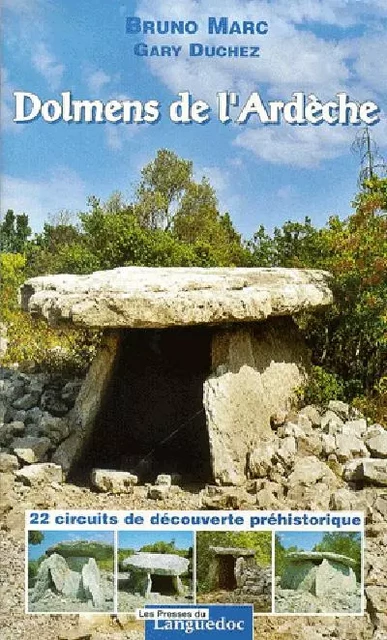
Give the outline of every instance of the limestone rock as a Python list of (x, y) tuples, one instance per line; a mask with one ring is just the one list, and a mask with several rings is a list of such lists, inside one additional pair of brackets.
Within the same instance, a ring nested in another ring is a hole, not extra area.
[(37, 392), (31, 392), (19, 398), (13, 402), (13, 407), (19, 410), (28, 410), (34, 407), (38, 402), (41, 395)]
[(25, 484), (32, 486), (48, 485), (54, 482), (61, 483), (63, 480), (62, 468), (60, 466), (53, 463), (41, 463), (39, 464), (34, 464), (24, 467), (18, 471), (15, 472), (15, 476)]
[(272, 465), (275, 449), (274, 445), (270, 442), (262, 442), (259, 447), (258, 447), (251, 452), (249, 456), (248, 465), (249, 474), (251, 478), (263, 478), (267, 476), (268, 472)]
[(387, 458), (387, 431), (383, 431), (385, 432), (366, 440), (367, 442), (367, 447), (371, 453), (373, 457), (378, 458)]
[(201, 508), (204, 509), (217, 510), (236, 509), (240, 509), (243, 499), (243, 494), (241, 494), (240, 489), (223, 486), (215, 486), (207, 485), (205, 489), (202, 491), (201, 498)]
[(97, 564), (94, 558), (90, 558), (87, 564), (83, 566), (81, 582), (84, 594), (87, 600), (91, 599), (95, 608), (98, 609), (102, 609), (104, 604), (104, 598), (100, 582), (100, 572)]
[(298, 459), (295, 464), (294, 470), (290, 475), (288, 479), (288, 486), (302, 485), (306, 486), (311, 485), (323, 480), (326, 484), (335, 485), (338, 483), (335, 475), (326, 464), (321, 461), (315, 456), (306, 456), (308, 457)]
[(28, 463), (34, 463), (43, 461), (46, 457), (47, 452), (51, 449), (51, 441), (47, 438), (27, 437), (23, 438), (16, 438), (11, 444), (12, 449), (18, 458)]
[(343, 421), (337, 414), (330, 410), (329, 410), (324, 413), (321, 419), (321, 428), (323, 432), (328, 433), (334, 435), (338, 432), (340, 432), (340, 428), (344, 423)]
[(313, 405), (306, 405), (308, 406), (302, 408), (299, 413), (301, 415), (305, 415), (310, 421), (313, 427), (319, 427), (321, 424), (321, 417), (320, 413), (317, 408)]
[(349, 416), (350, 407), (347, 403), (337, 400), (331, 400), (328, 405), (328, 409), (333, 412), (343, 420), (348, 420)]
[(301, 509), (306, 509), (314, 511), (330, 509), (329, 508), (331, 497), (332, 487), (331, 487), (323, 482), (318, 482), (310, 486), (298, 485), (297, 484), (290, 486), (286, 496), (286, 501), (282, 501), (281, 508), (288, 508), (296, 510)]
[(386, 431), (382, 425), (378, 424), (373, 424), (368, 426), (367, 427), (366, 432), (364, 436), (364, 441), (367, 443), (368, 440), (372, 438), (380, 435), (385, 433)]
[(178, 576), (187, 572), (189, 565), (189, 560), (175, 554), (167, 554), (142, 552), (138, 552), (122, 561), (123, 568), (133, 568), (148, 571), (152, 574), (163, 575), (171, 575)]
[(334, 436), (329, 434), (321, 434), (321, 436), (322, 454), (327, 457), (335, 452), (336, 446), (336, 440)]
[(164, 485), (168, 487), (172, 486), (172, 479), (171, 475), (167, 474), (159, 474), (156, 479), (155, 481), (155, 485), (163, 486)]
[(50, 413), (45, 413), (42, 417), (39, 423), (39, 428), (41, 432), (47, 437), (55, 444), (57, 445), (70, 435), (70, 431), (68, 421), (64, 418), (59, 417), (55, 417), (49, 414)]
[(246, 456), (254, 447), (255, 442), (261, 447), (262, 440), (272, 438), (270, 418), (275, 410), (285, 410), (293, 397), (296, 389), (305, 380), (308, 356), (297, 329), (291, 319), (274, 319), (269, 323), (258, 323), (247, 328), (239, 327), (219, 331), (214, 334), (212, 342), (212, 368), (215, 373), (208, 378), (204, 385), (204, 402), (212, 462), (213, 477), (218, 484), (238, 485), (244, 482)]
[(346, 463), (343, 470), (343, 479), (347, 482), (357, 482), (363, 479), (363, 475), (362, 460), (353, 460)]
[(49, 589), (53, 589), (57, 592), (75, 599), (79, 592), (80, 580), (81, 576), (70, 570), (64, 558), (57, 554), (52, 554), (49, 558), (45, 559), (40, 565), (31, 597), (31, 601), (34, 602), (41, 599)]
[(367, 599), (370, 604), (372, 610), (376, 612), (386, 613), (387, 609), (387, 591), (385, 586), (378, 586), (366, 586), (366, 593)]
[(0, 472), (4, 473), (8, 473), (19, 469), (19, 464), (18, 459), (16, 456), (1, 452), (0, 455)]
[(157, 485), (149, 486), (148, 491), (148, 498), (154, 499), (158, 500), (166, 498), (169, 494), (172, 486), (163, 484), (164, 485)]
[(84, 276), (62, 274), (32, 278), (25, 283), (21, 291), (22, 308), (36, 315), (41, 315), (53, 322), (67, 320), (79, 325), (99, 327), (163, 327), (211, 323), (223, 323), (261, 320), (272, 315), (291, 315), (304, 309), (329, 305), (332, 301), (332, 295), (327, 283), (327, 274), (321, 271), (289, 269), (198, 268), (164, 268), (125, 267), (108, 271), (98, 272)]
[(365, 434), (367, 429), (367, 421), (363, 418), (346, 422), (343, 426), (341, 433), (345, 435), (352, 436), (362, 439)]
[(61, 465), (65, 474), (69, 471), (72, 464), (76, 462), (83, 452), (83, 444), (91, 434), (96, 417), (103, 401), (113, 368), (119, 344), (119, 336), (115, 333), (109, 333), (104, 339), (97, 354), (92, 363), (78, 396), (74, 407), (68, 415), (69, 424), (72, 431), (69, 437), (63, 441), (52, 456), (53, 461)]
[(382, 486), (387, 486), (387, 459), (367, 459), (362, 461), (361, 466), (361, 470), (364, 480), (372, 484)]
[(298, 451), (300, 455), (313, 455), (318, 457), (321, 455), (323, 448), (322, 440), (318, 433), (314, 432), (307, 434), (305, 434), (298, 439), (297, 443)]
[(91, 479), (93, 485), (100, 491), (114, 493), (132, 493), (133, 487), (138, 481), (138, 477), (128, 472), (107, 470), (105, 469), (93, 469)]
[(354, 435), (336, 434), (336, 448), (335, 452), (338, 460), (341, 462), (345, 462), (353, 458), (365, 457), (369, 455), (367, 449), (364, 444), (362, 440)]

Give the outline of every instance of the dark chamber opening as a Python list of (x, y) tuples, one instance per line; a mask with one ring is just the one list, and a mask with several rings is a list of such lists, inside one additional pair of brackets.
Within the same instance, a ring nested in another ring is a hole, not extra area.
[(233, 556), (229, 555), (225, 555), (218, 558), (219, 576), (219, 583), (218, 585), (220, 589), (229, 590), (234, 590), (237, 586), (236, 582), (235, 571), (235, 560)]
[(153, 574), (151, 577), (152, 583), (151, 592), (159, 593), (162, 595), (176, 595), (176, 588), (175, 588), (172, 576), (161, 575), (157, 575)]
[(203, 383), (210, 372), (211, 362), (211, 329), (207, 327), (187, 327), (159, 330), (122, 330), (122, 340), (115, 370), (90, 439), (71, 474), (74, 480), (86, 479), (94, 467), (134, 472), (138, 474), (141, 482), (152, 481), (158, 473), (180, 473), (184, 482), (207, 482), (211, 480), (209, 443), (203, 404)]

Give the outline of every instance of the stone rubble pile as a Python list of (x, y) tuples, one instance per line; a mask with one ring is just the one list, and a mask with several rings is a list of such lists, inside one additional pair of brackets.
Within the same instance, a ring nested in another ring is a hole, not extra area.
[(68, 416), (73, 407), (83, 380), (67, 380), (41, 373), (23, 373), (10, 369), (0, 368), (0, 472), (9, 473), (24, 467), (19, 477), (28, 484), (34, 483), (61, 482), (63, 473), (58, 465), (47, 465), (56, 449), (69, 435)]

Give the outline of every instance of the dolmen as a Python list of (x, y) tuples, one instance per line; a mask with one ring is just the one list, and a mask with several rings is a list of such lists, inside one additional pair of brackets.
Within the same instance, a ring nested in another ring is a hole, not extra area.
[[(152, 592), (161, 592), (161, 594), (184, 595), (186, 591), (180, 577), (188, 572), (189, 564), (189, 560), (176, 554), (168, 554), (145, 552), (138, 552), (121, 561), (122, 567), (129, 572), (129, 589), (134, 593), (138, 592), (143, 596), (148, 598)], [(157, 581), (156, 577), (163, 577)]]
[(309, 592), (318, 597), (328, 597), (338, 594), (351, 594), (357, 592), (357, 584), (355, 571), (356, 561), (343, 555), (330, 552), (293, 552), (286, 555), (286, 565), (280, 583), (281, 588)]
[[(45, 318), (51, 325), (98, 329), (103, 332), (103, 338), (80, 392), (69, 422), (69, 436), (59, 445), (52, 458), (67, 474), (77, 465), (82, 465), (99, 421), (103, 423), (102, 432), (93, 443), (94, 451), (110, 448), (110, 458), (114, 457), (113, 443), (123, 459), (135, 453), (140, 458), (149, 451), (157, 451), (167, 439), (172, 462), (170, 468), (161, 468), (159, 472), (182, 471), (171, 467), (180, 459), (182, 468), (202, 469), (205, 479), (220, 485), (239, 485), (246, 480), (246, 461), (248, 453), (271, 435), (270, 418), (275, 412), (288, 410), (298, 389), (306, 380), (310, 364), (309, 354), (294, 318), (298, 313), (315, 311), (333, 303), (328, 273), (315, 270), (273, 268), (164, 268), (124, 267), (85, 275), (55, 275), (32, 278), (21, 287), (21, 307), (36, 317)], [(110, 459), (110, 467), (138, 473), (130, 464), (115, 467)], [(103, 468), (105, 463), (96, 459), (93, 466)]]

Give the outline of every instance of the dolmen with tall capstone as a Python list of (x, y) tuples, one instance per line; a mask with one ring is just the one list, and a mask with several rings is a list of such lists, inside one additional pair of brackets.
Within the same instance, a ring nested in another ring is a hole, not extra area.
[[(53, 325), (67, 324), (104, 330), (104, 339), (90, 368), (71, 416), (70, 435), (59, 447), (52, 458), (68, 473), (82, 458), (115, 377), (127, 378), (127, 389), (116, 393), (112, 406), (117, 409), (117, 421), (132, 411), (134, 416), (127, 423), (125, 436), (116, 437), (120, 447), (132, 437), (131, 452), (141, 454), (155, 449), (182, 425), (186, 430), (175, 459), (194, 456), (197, 443), (206, 443), (210, 479), (218, 484), (239, 484), (244, 481), (247, 454), (263, 440), (270, 438), (270, 417), (280, 410), (288, 410), (297, 388), (306, 380), (310, 357), (292, 316), (328, 305), (332, 302), (327, 273), (314, 270), (267, 268), (155, 268), (127, 267), (80, 276), (74, 275), (57, 275), (33, 278), (27, 281), (21, 289), (22, 308), (35, 316), (45, 317)], [(199, 424), (193, 418), (202, 411), (204, 433), (195, 432)], [(106, 443), (113, 439), (114, 416), (106, 434)], [(159, 374), (168, 365), (168, 379)], [(189, 397), (190, 380), (196, 391)]]

